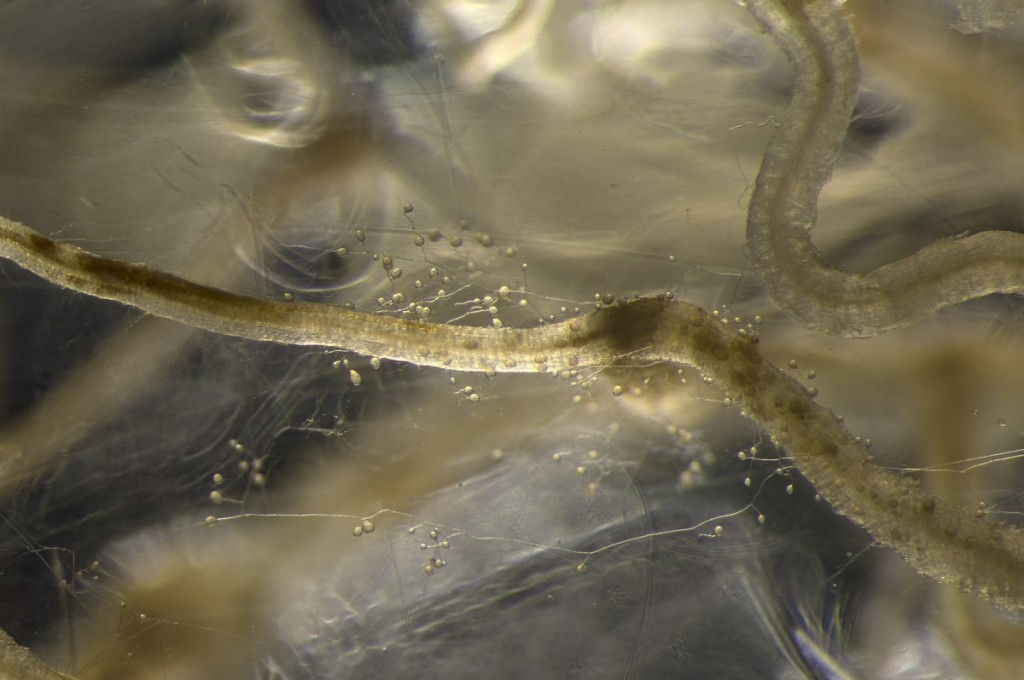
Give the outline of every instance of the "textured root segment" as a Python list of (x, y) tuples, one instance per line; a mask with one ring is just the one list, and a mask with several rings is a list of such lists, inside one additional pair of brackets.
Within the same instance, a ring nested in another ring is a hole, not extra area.
[(625, 300), (573, 320), (530, 329), (470, 328), (401, 320), (323, 304), (271, 301), (230, 294), (140, 266), (106, 259), (51, 240), (18, 223), (0, 218), (0, 254), (58, 285), (139, 308), (145, 312), (220, 333), (264, 341), (336, 347), (363, 354), (415, 364), (465, 371), (521, 372), (557, 371), (625, 363), (669, 362), (698, 368), (724, 388), (786, 451), (806, 477), (837, 510), (868, 529), (878, 542), (893, 547), (921, 572), (979, 594), (1005, 607), (1024, 607), (1020, 575), (1024, 572), (1024, 534), (980, 519), (966, 509), (941, 502), (922, 491), (915, 482), (877, 467), (868, 453), (828, 409), (817, 404), (804, 387), (762, 358), (754, 335), (729, 327), (699, 307), (663, 297)]
[(52, 670), (36, 658), (30, 650), (17, 644), (6, 632), (0, 629), (0, 677), (9, 680), (74, 680), (70, 677)]
[(847, 20), (834, 0), (747, 0), (750, 11), (783, 50), (795, 73), (795, 92), (783, 124), (766, 150), (748, 209), (746, 252), (773, 302), (807, 328), (841, 336), (866, 337), (926, 320), (943, 308), (994, 293), (1024, 293), (1024, 234), (995, 230), (933, 244), (904, 259), (862, 275), (851, 274), (830, 266), (820, 257), (811, 242), (809, 231), (817, 221), (817, 200), (842, 149), (859, 85), (860, 75), (855, 40)]

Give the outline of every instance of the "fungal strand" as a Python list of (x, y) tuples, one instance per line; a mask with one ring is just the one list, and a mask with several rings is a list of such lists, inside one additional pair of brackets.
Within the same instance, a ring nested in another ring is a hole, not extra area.
[(513, 372), (572, 369), (630, 363), (642, 365), (659, 362), (693, 366), (715, 381), (785, 449), (796, 465), (835, 509), (868, 529), (880, 544), (892, 546), (921, 572), (979, 594), (1006, 608), (1024, 607), (1024, 586), (1018, 577), (1024, 570), (1024, 533), (977, 519), (973, 511), (935, 499), (905, 478), (874, 465), (863, 444), (848, 433), (833, 412), (815, 402), (805, 387), (761, 357), (756, 336), (744, 334), (697, 306), (661, 296), (618, 301), (570, 321), (527, 329), (472, 328), (403, 320), (320, 303), (269, 301), (228, 293), (141, 266), (107, 259), (50, 239), (21, 224), (0, 217), (0, 254), (55, 284), (135, 307), (148, 313), (223, 334), (270, 342), (336, 347), (373, 357), (462, 371)]

